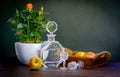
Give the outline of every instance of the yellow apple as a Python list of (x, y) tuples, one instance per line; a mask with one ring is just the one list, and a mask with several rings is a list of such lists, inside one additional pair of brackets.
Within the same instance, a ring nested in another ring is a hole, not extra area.
[(29, 68), (33, 70), (37, 70), (41, 68), (42, 66), (42, 59), (37, 56), (33, 56), (30, 60), (28, 66), (31, 67)]
[(86, 58), (93, 58), (97, 55), (93, 52), (86, 52), (84, 56)]
[(83, 57), (85, 54), (85, 52), (81, 51), (79, 52), (78, 52), (73, 56), (78, 57)]

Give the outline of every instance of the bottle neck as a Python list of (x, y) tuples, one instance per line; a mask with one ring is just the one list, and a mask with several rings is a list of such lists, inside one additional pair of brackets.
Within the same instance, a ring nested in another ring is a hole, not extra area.
[(55, 38), (56, 34), (47, 34), (48, 40), (49, 41), (55, 41)]

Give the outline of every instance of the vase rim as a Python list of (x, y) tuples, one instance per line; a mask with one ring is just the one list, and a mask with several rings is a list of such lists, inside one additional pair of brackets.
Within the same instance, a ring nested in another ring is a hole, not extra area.
[(15, 42), (15, 44), (41, 44), (43, 42), (37, 43), (27, 43), (19, 42)]

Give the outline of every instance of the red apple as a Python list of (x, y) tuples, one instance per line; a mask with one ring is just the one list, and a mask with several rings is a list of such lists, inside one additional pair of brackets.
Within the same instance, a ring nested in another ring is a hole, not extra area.
[(86, 52), (84, 56), (86, 58), (93, 58), (97, 55), (93, 52)]

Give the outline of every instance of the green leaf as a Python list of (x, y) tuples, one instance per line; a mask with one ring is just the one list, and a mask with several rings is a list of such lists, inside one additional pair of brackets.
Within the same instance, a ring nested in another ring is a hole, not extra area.
[(17, 8), (16, 10), (16, 16), (18, 17), (19, 16), (19, 12)]
[(14, 25), (17, 25), (17, 21), (13, 18), (11, 18), (7, 21)]
[(38, 32), (30, 32), (30, 36), (32, 37), (35, 36), (39, 36)]
[(21, 24), (20, 22), (17, 26), (17, 28), (23, 28), (22, 22)]

